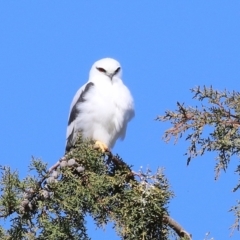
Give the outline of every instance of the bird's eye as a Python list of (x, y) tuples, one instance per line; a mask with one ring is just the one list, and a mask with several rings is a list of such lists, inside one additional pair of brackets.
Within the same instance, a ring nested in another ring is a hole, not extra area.
[(121, 68), (119, 67), (115, 70), (115, 74), (117, 74), (119, 72)]
[(106, 70), (103, 68), (97, 68), (98, 71), (106, 73)]

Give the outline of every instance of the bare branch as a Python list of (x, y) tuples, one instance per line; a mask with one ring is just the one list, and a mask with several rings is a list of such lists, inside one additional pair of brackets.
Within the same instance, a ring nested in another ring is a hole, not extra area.
[(186, 239), (187, 240), (192, 240), (192, 235), (187, 232), (187, 231), (182, 228), (182, 226), (169, 216), (168, 215), (164, 215), (163, 220), (166, 224), (174, 230), (179, 237), (182, 237)]

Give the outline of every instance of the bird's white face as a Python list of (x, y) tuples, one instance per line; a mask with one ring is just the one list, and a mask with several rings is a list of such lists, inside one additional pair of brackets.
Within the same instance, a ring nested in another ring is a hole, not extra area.
[(117, 61), (111, 58), (104, 58), (94, 63), (90, 71), (90, 78), (94, 75), (101, 76), (105, 76), (109, 77), (110, 80), (113, 80), (114, 77), (121, 79), (122, 72), (120, 63)]

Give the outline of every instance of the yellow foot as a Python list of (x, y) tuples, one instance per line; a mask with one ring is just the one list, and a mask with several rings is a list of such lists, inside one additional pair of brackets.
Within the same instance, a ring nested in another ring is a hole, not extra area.
[(108, 149), (108, 148), (106, 144), (100, 141), (96, 141), (94, 146), (96, 149), (100, 149), (103, 153), (109, 150)]

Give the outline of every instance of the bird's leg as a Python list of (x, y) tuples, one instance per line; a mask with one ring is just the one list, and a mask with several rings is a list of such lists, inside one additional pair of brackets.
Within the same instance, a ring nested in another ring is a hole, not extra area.
[(108, 148), (106, 144), (100, 141), (96, 141), (94, 147), (101, 150), (103, 153), (109, 150), (108, 149)]

